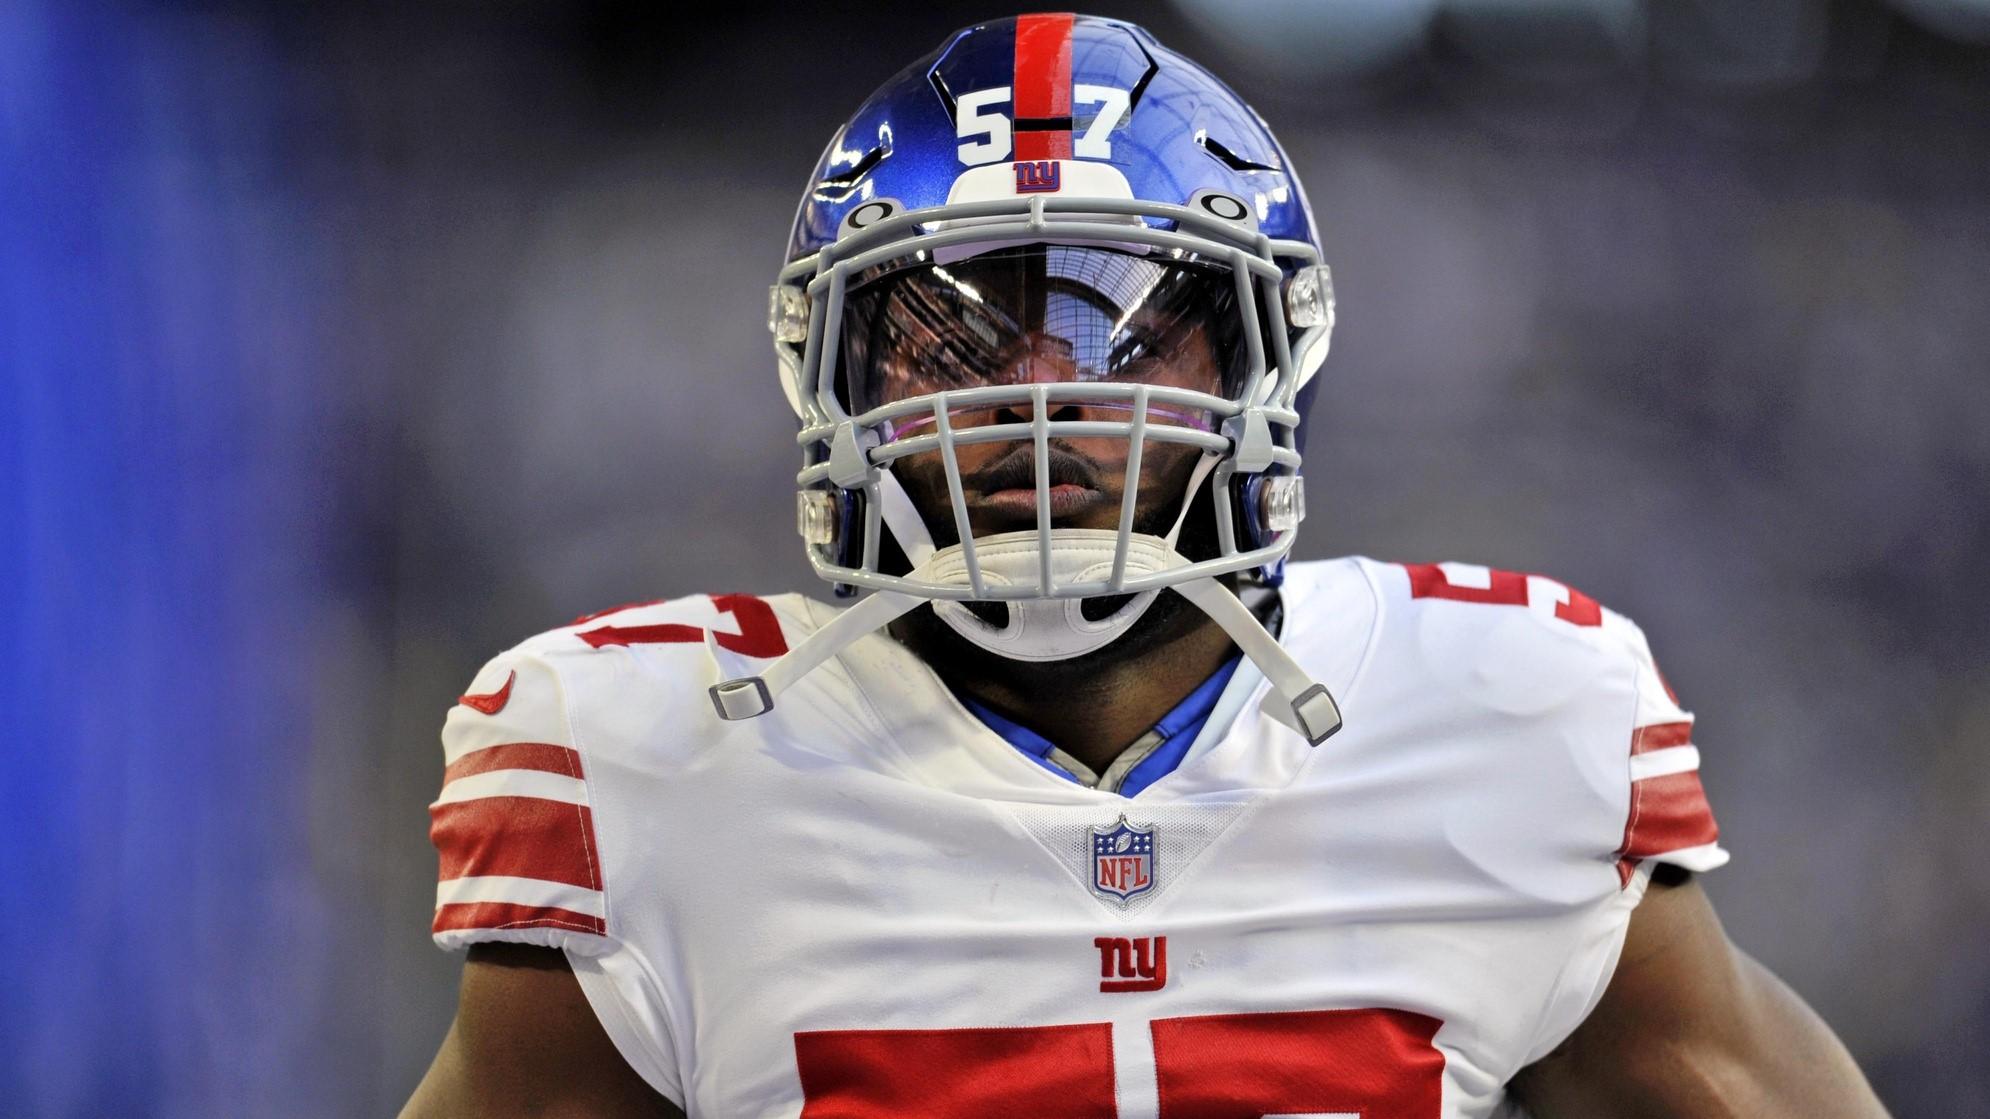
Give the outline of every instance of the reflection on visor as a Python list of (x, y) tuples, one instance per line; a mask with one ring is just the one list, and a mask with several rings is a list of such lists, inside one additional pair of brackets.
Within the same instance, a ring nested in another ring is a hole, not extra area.
[[(1145, 383), (1229, 396), (1240, 386), (1247, 361), (1234, 276), (1227, 265), (1131, 253), (1098, 246), (1031, 245), (997, 250), (948, 264), (908, 263), (856, 287), (846, 299), (841, 358), (847, 407), (856, 412), (936, 392), (992, 385), (1104, 382)], [(1208, 414), (1152, 405), (1149, 421), (1209, 429)], [(1125, 420), (1130, 409), (1125, 402), (1086, 401), (1081, 406), (1092, 419)], [(933, 425), (931, 415), (898, 420), (899, 433)], [(956, 410), (953, 415), (993, 414), (985, 408)]]

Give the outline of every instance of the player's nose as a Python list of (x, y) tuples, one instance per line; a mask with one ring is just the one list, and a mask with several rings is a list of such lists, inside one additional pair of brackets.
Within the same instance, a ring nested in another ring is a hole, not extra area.
[[(1076, 380), (1076, 368), (1068, 353), (1068, 344), (1059, 339), (1039, 333), (1030, 336), (1028, 349), (1017, 358), (1009, 369), (1005, 382), (1013, 385), (1064, 384)], [(1035, 406), (1029, 401), (1020, 401), (997, 410), (995, 423), (1034, 422)], [(1081, 409), (1069, 401), (1050, 401), (1049, 406), (1050, 420), (1073, 420), (1081, 418)]]

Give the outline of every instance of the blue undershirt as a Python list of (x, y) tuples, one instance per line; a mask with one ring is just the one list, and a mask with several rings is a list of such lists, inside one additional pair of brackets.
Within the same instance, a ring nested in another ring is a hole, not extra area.
[[(1131, 798), (1162, 777), (1179, 767), (1241, 661), (1241, 654), (1230, 659), (1172, 709), (1152, 729), (1163, 741), (1128, 772), (1117, 792)], [(1078, 778), (1049, 758), (1056, 745), (1036, 732), (997, 713), (959, 691), (954, 692), (964, 707), (1009, 743), (1044, 768), (1076, 783)]]

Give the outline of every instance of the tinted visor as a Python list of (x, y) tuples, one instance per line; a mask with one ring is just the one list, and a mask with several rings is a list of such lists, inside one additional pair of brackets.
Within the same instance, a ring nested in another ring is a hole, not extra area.
[[(1232, 397), (1240, 390), (1249, 366), (1234, 274), (1227, 265), (1155, 253), (1143, 254), (1100, 246), (1032, 244), (998, 249), (946, 264), (911, 260), (861, 282), (846, 296), (840, 367), (844, 405), (855, 414), (907, 399), (955, 389), (1045, 383), (1143, 383)], [(1208, 412), (1154, 404), (1147, 420), (1209, 430), (1214, 423)], [(893, 439), (933, 423), (928, 416), (898, 422), (887, 432)], [(1087, 403), (1087, 409), (1127, 412), (1124, 399)]]

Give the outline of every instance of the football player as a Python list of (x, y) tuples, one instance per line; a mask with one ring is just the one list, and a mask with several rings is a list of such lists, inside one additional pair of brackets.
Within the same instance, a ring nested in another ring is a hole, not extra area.
[(854, 604), (839, 608), (798, 596), (701, 595), (610, 611), (531, 639), (489, 662), (448, 717), (432, 836), (442, 859), (433, 936), (468, 953), (458, 1016), (407, 1115), (778, 1117), (1231, 1117), (1728, 1116), (1868, 1117), (1884, 1112), (1842, 1046), (1797, 996), (1729, 942), (1694, 876), (1724, 863), (1686, 712), (1661, 678), (1637, 626), (1560, 582), (1466, 564), (1286, 563), (1302, 513), (1301, 434), (1333, 324), (1333, 292), (1310, 211), (1287, 157), (1255, 113), (1218, 80), (1129, 23), (1037, 14), (966, 28), (882, 87), (835, 136), (809, 180), (769, 309), (782, 388), (801, 425), (798, 525), (814, 569)]

